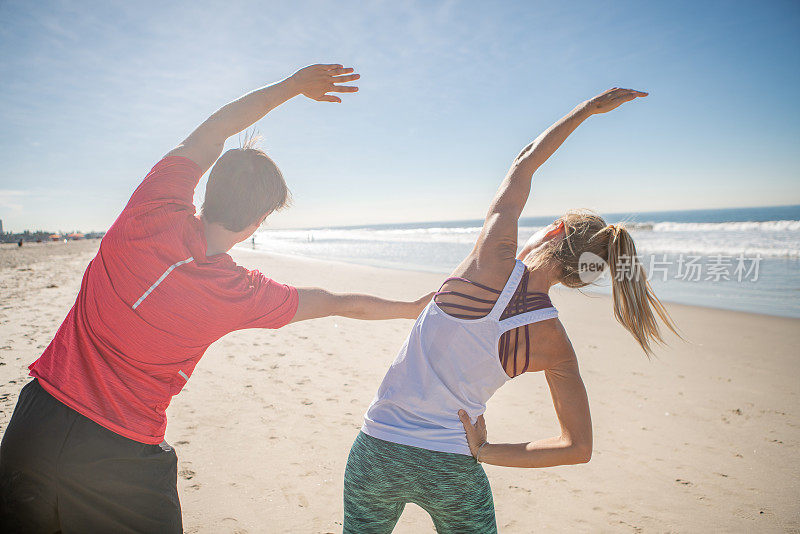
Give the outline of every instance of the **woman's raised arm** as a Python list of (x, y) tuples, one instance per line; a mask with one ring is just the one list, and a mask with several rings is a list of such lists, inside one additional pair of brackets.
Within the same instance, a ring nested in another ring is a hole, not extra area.
[(541, 134), (516, 157), (492, 202), (474, 251), (481, 258), (505, 260), (516, 258), (518, 220), (530, 194), (532, 175), (561, 145), (572, 132), (589, 116), (609, 111), (634, 98), (648, 96), (645, 92), (614, 87), (595, 97), (580, 104)]

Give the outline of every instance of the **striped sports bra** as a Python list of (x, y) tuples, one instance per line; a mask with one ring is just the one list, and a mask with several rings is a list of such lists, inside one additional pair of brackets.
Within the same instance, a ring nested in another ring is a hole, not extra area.
[[(460, 319), (481, 319), (490, 313), (501, 292), (488, 286), (460, 277), (451, 277), (446, 279), (434, 297), (436, 304), (450, 316)], [(500, 361), (508, 376), (515, 377), (529, 370), (532, 349), (531, 344), (530, 323), (502, 333), (498, 349)], [(545, 292), (528, 292), (529, 271), (526, 269), (511, 299), (501, 315), (501, 320), (529, 312), (553, 307), (549, 297)], [(443, 290), (444, 286), (453, 281), (467, 283), (486, 292), (487, 299), (452, 290)], [(518, 370), (516, 353), (521, 341), (525, 346), (525, 356), (524, 365)], [(446, 295), (463, 299), (465, 303), (442, 302), (439, 297)]]

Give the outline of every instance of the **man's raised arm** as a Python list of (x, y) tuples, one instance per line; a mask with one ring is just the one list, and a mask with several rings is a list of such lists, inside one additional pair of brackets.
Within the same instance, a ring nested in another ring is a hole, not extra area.
[(179, 145), (166, 155), (171, 156), (181, 156), (193, 160), (204, 172), (209, 169), (220, 155), (226, 139), (244, 130), (265, 116), (268, 112), (294, 97), (301, 94), (316, 101), (341, 103), (340, 97), (327, 93), (348, 93), (357, 91), (358, 87), (337, 85), (358, 79), (361, 75), (353, 74), (353, 68), (346, 68), (339, 64), (318, 64), (305, 67), (286, 79), (253, 91), (222, 107), (202, 123)]

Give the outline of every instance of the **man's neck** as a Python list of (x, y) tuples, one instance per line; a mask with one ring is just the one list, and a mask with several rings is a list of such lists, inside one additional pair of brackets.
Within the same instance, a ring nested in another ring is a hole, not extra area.
[(204, 227), (204, 232), (206, 243), (206, 257), (228, 252), (235, 243), (233, 233), (219, 225), (214, 223), (209, 223), (205, 218), (201, 217)]

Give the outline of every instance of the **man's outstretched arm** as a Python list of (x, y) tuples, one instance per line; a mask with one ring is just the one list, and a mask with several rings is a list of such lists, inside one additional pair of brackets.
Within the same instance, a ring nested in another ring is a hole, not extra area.
[(314, 100), (326, 102), (341, 102), (341, 98), (327, 93), (348, 93), (357, 91), (358, 87), (337, 85), (358, 79), (361, 75), (353, 74), (353, 68), (346, 68), (338, 64), (319, 64), (305, 67), (286, 79), (253, 91), (222, 107), (202, 123), (178, 146), (166, 155), (173, 156), (182, 156), (192, 160), (205, 172), (209, 169), (220, 155), (226, 139), (244, 130), (265, 116), (268, 112), (294, 97), (302, 94)]
[(413, 301), (390, 300), (370, 295), (351, 293), (335, 293), (319, 288), (298, 288), (299, 298), (298, 308), (292, 322), (297, 322), (321, 317), (336, 316), (367, 320), (380, 320), (400, 318), (416, 319), (421, 312), (430, 301), (434, 294), (433, 292)]

